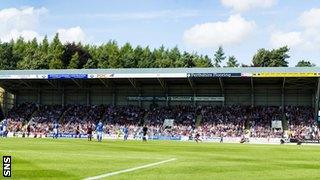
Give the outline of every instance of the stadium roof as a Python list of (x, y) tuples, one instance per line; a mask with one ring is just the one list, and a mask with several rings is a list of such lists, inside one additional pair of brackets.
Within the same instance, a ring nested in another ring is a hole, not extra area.
[[(167, 87), (175, 85), (190, 85), (191, 89), (195, 90), (197, 86), (203, 85), (205, 86), (214, 84), (224, 89), (224, 86), (230, 85), (243, 84), (253, 87), (258, 84), (269, 85), (275, 85), (283, 88), (285, 84), (291, 84), (297, 87), (314, 89), (320, 76), (320, 67), (274, 67), (270, 68), (266, 67), (242, 67), (240, 68), (139, 68), (117, 69), (72, 69), (50, 70), (0, 70), (0, 86), (10, 92), (22, 91), (26, 90), (42, 88), (51, 89), (71, 89), (80, 88), (80, 89), (100, 87), (112, 89), (116, 87), (131, 85), (134, 88), (150, 85), (152, 86), (156, 85), (165, 90)], [(287, 90), (290, 87), (286, 85)]]
[(11, 74), (23, 75), (32, 74), (59, 74), (64, 73), (62, 74), (71, 73), (110, 73), (149, 73), (250, 73), (273, 72), (315, 72), (320, 73), (320, 67), (242, 67), (234, 68), (226, 67), (224, 68), (132, 68), (110, 69), (66, 69), (44, 70), (0, 70), (0, 75)]
[(140, 68), (106, 69), (72, 69), (50, 70), (0, 70), (0, 79), (50, 79), (73, 78), (77, 79), (92, 78), (169, 78), (173, 78), (200, 77), (320, 77), (320, 67), (242, 67), (238, 68)]

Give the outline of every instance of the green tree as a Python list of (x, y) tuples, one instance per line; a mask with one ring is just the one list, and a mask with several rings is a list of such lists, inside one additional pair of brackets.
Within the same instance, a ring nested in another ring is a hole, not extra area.
[(258, 67), (286, 67), (288, 66), (288, 62), (285, 60), (290, 57), (288, 54), (289, 50), (290, 49), (286, 46), (275, 49), (274, 49), (270, 51), (265, 49), (259, 49), (255, 55), (254, 55), (252, 60), (253, 66)]
[(177, 46), (174, 47), (174, 48), (169, 51), (167, 51), (168, 56), (169, 60), (166, 64), (167, 64), (167, 67), (175, 67), (176, 62), (178, 62), (180, 60), (181, 56), (181, 54)]
[(105, 46), (108, 56), (108, 67), (111, 68), (121, 68), (123, 67), (123, 63), (122, 65), (119, 52), (119, 49), (118, 45), (116, 41), (110, 41), (106, 44), (106, 48)]
[(207, 55), (203, 56), (198, 57), (200, 56), (195, 56), (194, 61), (195, 66), (198, 67), (212, 67), (211, 60)]
[(82, 67), (85, 69), (94, 69), (98, 68), (98, 61), (97, 61), (93, 59), (89, 59), (85, 65)]
[(48, 55), (49, 64), (49, 68), (52, 69), (61, 69), (65, 68), (65, 67), (62, 61), (62, 57), (64, 53), (64, 47), (59, 39), (59, 35), (57, 32), (56, 34), (51, 43), (50, 43)]
[(258, 67), (265, 67), (269, 66), (270, 62), (270, 51), (269, 51), (265, 49), (259, 49), (255, 55), (254, 55), (252, 60), (253, 66)]
[[(216, 51), (212, 60), (206, 55), (205, 56), (194, 53), (185, 52), (181, 53), (178, 47), (168, 49), (163, 46), (156, 48), (151, 51), (149, 47), (144, 47), (138, 46), (134, 48), (128, 42), (121, 47), (119, 47), (116, 41), (112, 40), (105, 44), (99, 45), (91, 45), (71, 42), (63, 45), (59, 38), (59, 34), (56, 34), (50, 43), (46, 35), (43, 40), (38, 43), (36, 38), (31, 41), (26, 41), (21, 37), (15, 41), (13, 40), (9, 43), (0, 43), (0, 69), (40, 69), (89, 68), (151, 68), (156, 67), (160, 68), (177, 67), (220, 67), (222, 62), (227, 58), (221, 46)], [(290, 49), (286, 46), (273, 50), (259, 49), (253, 57), (252, 62), (253, 66), (264, 67), (277, 67), (288, 66), (287, 59), (291, 56), (287, 55)], [(227, 64), (228, 67), (238, 67), (239, 65), (234, 56), (229, 56)], [(315, 66), (310, 61), (301, 61), (296, 66)]]
[(236, 59), (235, 56), (229, 56), (227, 63), (227, 67), (239, 67), (239, 64)]
[(79, 55), (77, 51), (72, 57), (68, 66), (68, 69), (78, 69), (79, 65)]
[(96, 61), (97, 62), (98, 62), (99, 56), (99, 49), (98, 49), (100, 46), (99, 47), (95, 45), (89, 45), (85, 46), (85, 47), (90, 55), (92, 57), (88, 59), (92, 59)]
[(96, 50), (96, 55), (95, 55), (97, 59), (98, 63), (98, 68), (108, 68), (109, 66), (109, 56), (107, 50), (106, 45), (103, 45), (99, 47)]
[[(138, 59), (137, 66), (139, 68), (147, 68), (154, 67), (155, 65), (155, 57), (154, 57), (152, 52), (150, 50), (148, 46), (147, 47), (143, 49), (141, 54), (137, 54), (136, 59), (139, 55), (141, 57)], [(139, 51), (138, 53), (140, 53)]]
[(37, 41), (35, 37), (32, 41), (27, 43), (27, 47), (24, 54), (25, 54), (22, 60), (18, 62), (17, 67), (20, 69), (43, 69), (48, 68), (46, 58), (46, 53), (41, 51), (41, 48), (39, 48), (39, 43), (38, 45)]
[(136, 59), (134, 57), (134, 51), (131, 45), (129, 44), (131, 43), (126, 43), (125, 45), (121, 47), (120, 52), (120, 61), (124, 68), (135, 68), (137, 66), (137, 62), (135, 61)]
[(164, 46), (162, 46), (158, 49), (154, 49), (153, 54), (154, 59), (155, 57), (155, 61), (153, 67), (162, 68), (171, 67), (172, 59), (170, 57), (171, 55), (173, 59), (174, 54), (170, 54), (167, 49), (166, 51)]
[(312, 67), (317, 66), (315, 64), (310, 62), (311, 61), (304, 60), (302, 60), (298, 62), (295, 67)]
[(290, 49), (286, 46), (283, 47), (279, 47), (281, 48), (271, 50), (271, 62), (269, 66), (272, 67), (288, 67), (288, 61), (285, 60), (291, 57), (288, 54), (288, 53)]
[(11, 43), (13, 46), (13, 55), (15, 59), (13, 60), (17, 63), (21, 61), (22, 61), (23, 57), (25, 56), (25, 52), (27, 47), (27, 44), (22, 37), (20, 37), (15, 41), (12, 40)]
[(172, 58), (171, 60), (169, 56), (165, 56), (162, 60), (161, 58), (161, 61), (159, 65), (156, 67), (161, 68), (169, 68), (173, 66), (171, 66), (172, 62)]
[(184, 65), (183, 67), (191, 68), (196, 66), (194, 61), (193, 59), (193, 55), (187, 52), (184, 52), (181, 58), (181, 62), (182, 61)]
[(50, 55), (49, 56), (50, 61), (49, 64), (49, 69), (64, 69), (63, 63), (62, 63), (61, 59), (58, 59), (57, 57)]
[(141, 61), (142, 56), (143, 52), (143, 48), (140, 46), (136, 46), (134, 50), (134, 55), (133, 53), (135, 63), (137, 64), (137, 67), (141, 66), (139, 65), (139, 61)]
[(47, 54), (49, 49), (49, 44), (47, 36), (45, 36), (44, 39), (43, 39), (41, 44), (40, 45), (40, 49), (42, 52)]
[(80, 43), (77, 43), (77, 44), (73, 42), (74, 43), (68, 43), (64, 45), (64, 52), (62, 58), (63, 65), (66, 67), (68, 66), (71, 60), (73, 55), (76, 53), (78, 53), (79, 58), (77, 67), (78, 69), (83, 68), (83, 66), (87, 63), (88, 59), (92, 58), (89, 52), (89, 48), (88, 46), (84, 46)]
[(225, 54), (223, 50), (222, 46), (219, 46), (218, 50), (216, 51), (214, 55), (214, 60), (213, 58), (214, 62), (214, 67), (222, 67), (219, 65), (223, 62), (221, 61), (224, 61), (226, 57), (225, 58)]
[(12, 42), (10, 43), (0, 43), (0, 69), (3, 70), (12, 70), (17, 68), (17, 59), (13, 51), (13, 44)]

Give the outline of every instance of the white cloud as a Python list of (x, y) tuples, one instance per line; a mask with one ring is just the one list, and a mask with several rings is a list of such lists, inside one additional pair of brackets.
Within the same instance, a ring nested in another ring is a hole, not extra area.
[(298, 26), (303, 29), (301, 31), (287, 32), (277, 32), (277, 31), (272, 33), (270, 39), (271, 45), (274, 47), (278, 47), (281, 45), (287, 45), (290, 47), (297, 47), (302, 48), (305, 50), (320, 50), (320, 8), (316, 9), (317, 8), (314, 8), (304, 12), (299, 16), (298, 21), (299, 22)]
[(58, 29), (59, 37), (62, 42), (82, 42), (86, 39), (86, 35), (82, 29), (78, 26), (76, 27), (74, 27), (66, 29)]
[(232, 45), (241, 42), (252, 33), (256, 25), (254, 21), (248, 21), (239, 15), (231, 15), (226, 22), (220, 22), (222, 21), (200, 24), (196, 25), (189, 29), (185, 31), (183, 36), (184, 42), (190, 45), (201, 48), (212, 47), (216, 47), (220, 45)]
[(0, 40), (3, 41), (10, 41), (11, 39), (15, 39), (21, 36), (28, 40), (29, 40), (35, 37), (39, 37), (39, 34), (34, 30), (36, 30), (39, 23), (39, 17), (47, 13), (49, 11), (45, 8), (37, 8), (39, 9), (32, 7), (26, 7), (24, 8), (19, 8), (21, 9), (13, 8), (9, 8), (0, 10)]
[(320, 8), (318, 9), (314, 8), (308, 11), (303, 12), (299, 18), (299, 21), (300, 25), (306, 28), (319, 28), (320, 26)]
[(221, 0), (221, 2), (224, 6), (232, 8), (234, 11), (241, 12), (256, 8), (267, 8), (271, 7), (277, 3), (277, 0)]
[[(30, 40), (34, 38), (40, 39), (44, 38), (37, 31), (39, 24), (40, 17), (47, 14), (48, 10), (45, 8), (24, 7), (26, 8), (9, 8), (0, 10), (0, 40), (4, 42), (8, 42), (12, 39), (16, 39), (22, 36), (26, 40)], [(57, 30), (60, 36), (61, 42), (69, 42), (76, 41), (74, 42), (85, 41), (86, 35), (82, 29), (78, 26), (66, 29), (62, 28)]]
[(271, 38), (271, 43), (273, 47), (279, 47), (287, 45), (290, 47), (294, 47), (302, 44), (303, 43), (303, 39), (300, 32), (283, 32), (280, 31), (272, 33)]

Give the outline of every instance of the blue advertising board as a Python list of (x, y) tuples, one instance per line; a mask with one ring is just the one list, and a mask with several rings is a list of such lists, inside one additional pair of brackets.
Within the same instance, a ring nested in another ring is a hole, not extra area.
[(88, 78), (88, 74), (48, 74), (48, 79), (86, 79)]

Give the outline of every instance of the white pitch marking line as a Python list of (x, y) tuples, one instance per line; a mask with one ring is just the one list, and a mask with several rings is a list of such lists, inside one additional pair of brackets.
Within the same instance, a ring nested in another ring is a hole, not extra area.
[(100, 175), (86, 178), (83, 180), (97, 180), (103, 178), (112, 176), (128, 172), (136, 171), (137, 170), (146, 168), (159, 165), (165, 163), (170, 162), (176, 160), (176, 158), (171, 158), (173, 159), (170, 159), (154, 163), (148, 164), (141, 166), (136, 167), (122, 170), (113, 172)]

